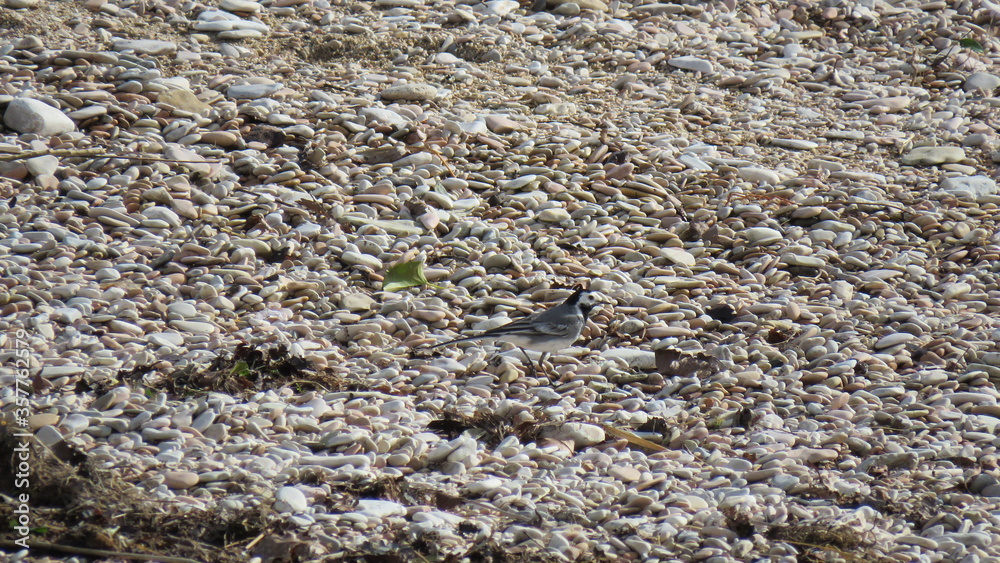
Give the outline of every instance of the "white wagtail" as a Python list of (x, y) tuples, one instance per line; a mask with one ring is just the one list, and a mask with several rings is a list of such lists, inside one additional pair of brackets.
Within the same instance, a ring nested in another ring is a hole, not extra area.
[(435, 348), (453, 343), (476, 340), (495, 342), (509, 342), (520, 348), (534, 371), (534, 365), (525, 349), (542, 352), (543, 356), (566, 349), (574, 344), (580, 337), (590, 312), (600, 301), (601, 294), (594, 291), (579, 289), (558, 305), (513, 321), (507, 324), (487, 330), (477, 335), (455, 339), (433, 345), (429, 348)]

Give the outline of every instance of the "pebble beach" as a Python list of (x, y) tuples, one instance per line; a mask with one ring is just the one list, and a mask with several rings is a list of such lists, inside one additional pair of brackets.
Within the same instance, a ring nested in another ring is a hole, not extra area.
[[(974, 563), (1000, 560), (1000, 392), (1000, 187), (998, 4), (985, 0), (680, 1), (346, 0), (5, 0), (0, 17), (0, 398), (5, 431), (32, 435), (32, 482), (74, 483), (76, 498), (51, 499), (0, 469), (4, 498), (31, 497), (32, 548), (15, 545), (16, 530), (0, 533), (2, 561), (125, 561), (131, 553), (189, 562), (364, 561), (857, 561)], [(606, 295), (577, 342), (533, 372), (518, 349), (465, 343), (427, 351), (430, 345), (485, 330), (560, 302), (581, 284)]]

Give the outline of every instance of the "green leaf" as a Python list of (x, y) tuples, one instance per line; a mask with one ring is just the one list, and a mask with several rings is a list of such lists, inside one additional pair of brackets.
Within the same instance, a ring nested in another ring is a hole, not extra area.
[(430, 284), (423, 273), (423, 260), (413, 260), (405, 263), (400, 263), (390, 267), (384, 279), (383, 286), (383, 291), (395, 291), (411, 287)]
[(48, 527), (41, 526), (39, 527), (34, 527), (29, 531), (33, 534), (39, 535), (43, 535), (48, 533), (49, 529)]
[(975, 39), (969, 38), (962, 38), (959, 42), (962, 47), (966, 48), (978, 53), (983, 53), (985, 50), (981, 43)]
[(248, 377), (250, 374), (250, 369), (248, 364), (244, 361), (238, 361), (233, 367), (231, 371), (231, 375), (243, 377)]

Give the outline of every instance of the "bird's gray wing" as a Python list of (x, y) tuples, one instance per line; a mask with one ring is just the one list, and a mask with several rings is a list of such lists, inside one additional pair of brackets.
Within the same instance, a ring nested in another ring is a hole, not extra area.
[(435, 348), (447, 344), (467, 341), (488, 339), (510, 334), (535, 334), (539, 331), (534, 324), (533, 316), (528, 316), (513, 321), (504, 325), (498, 326), (475, 335), (455, 339), (435, 344), (430, 348)]
[(505, 334), (513, 334), (534, 333), (538, 331), (534, 316), (529, 316), (514, 320), (514, 321), (485, 331), (478, 335), (480, 337), (486, 337), (501, 336)]
[(542, 322), (533, 324), (530, 333), (535, 334), (542, 334), (557, 337), (567, 337), (574, 333), (576, 329), (576, 325), (571, 323)]

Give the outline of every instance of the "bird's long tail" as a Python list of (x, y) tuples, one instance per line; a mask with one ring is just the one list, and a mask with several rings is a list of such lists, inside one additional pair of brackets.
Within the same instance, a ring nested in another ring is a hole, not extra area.
[(449, 340), (432, 345), (427, 348), (432, 349), (444, 346), (450, 344), (476, 340), (481, 340), (491, 338), (490, 336), (477, 335)]

